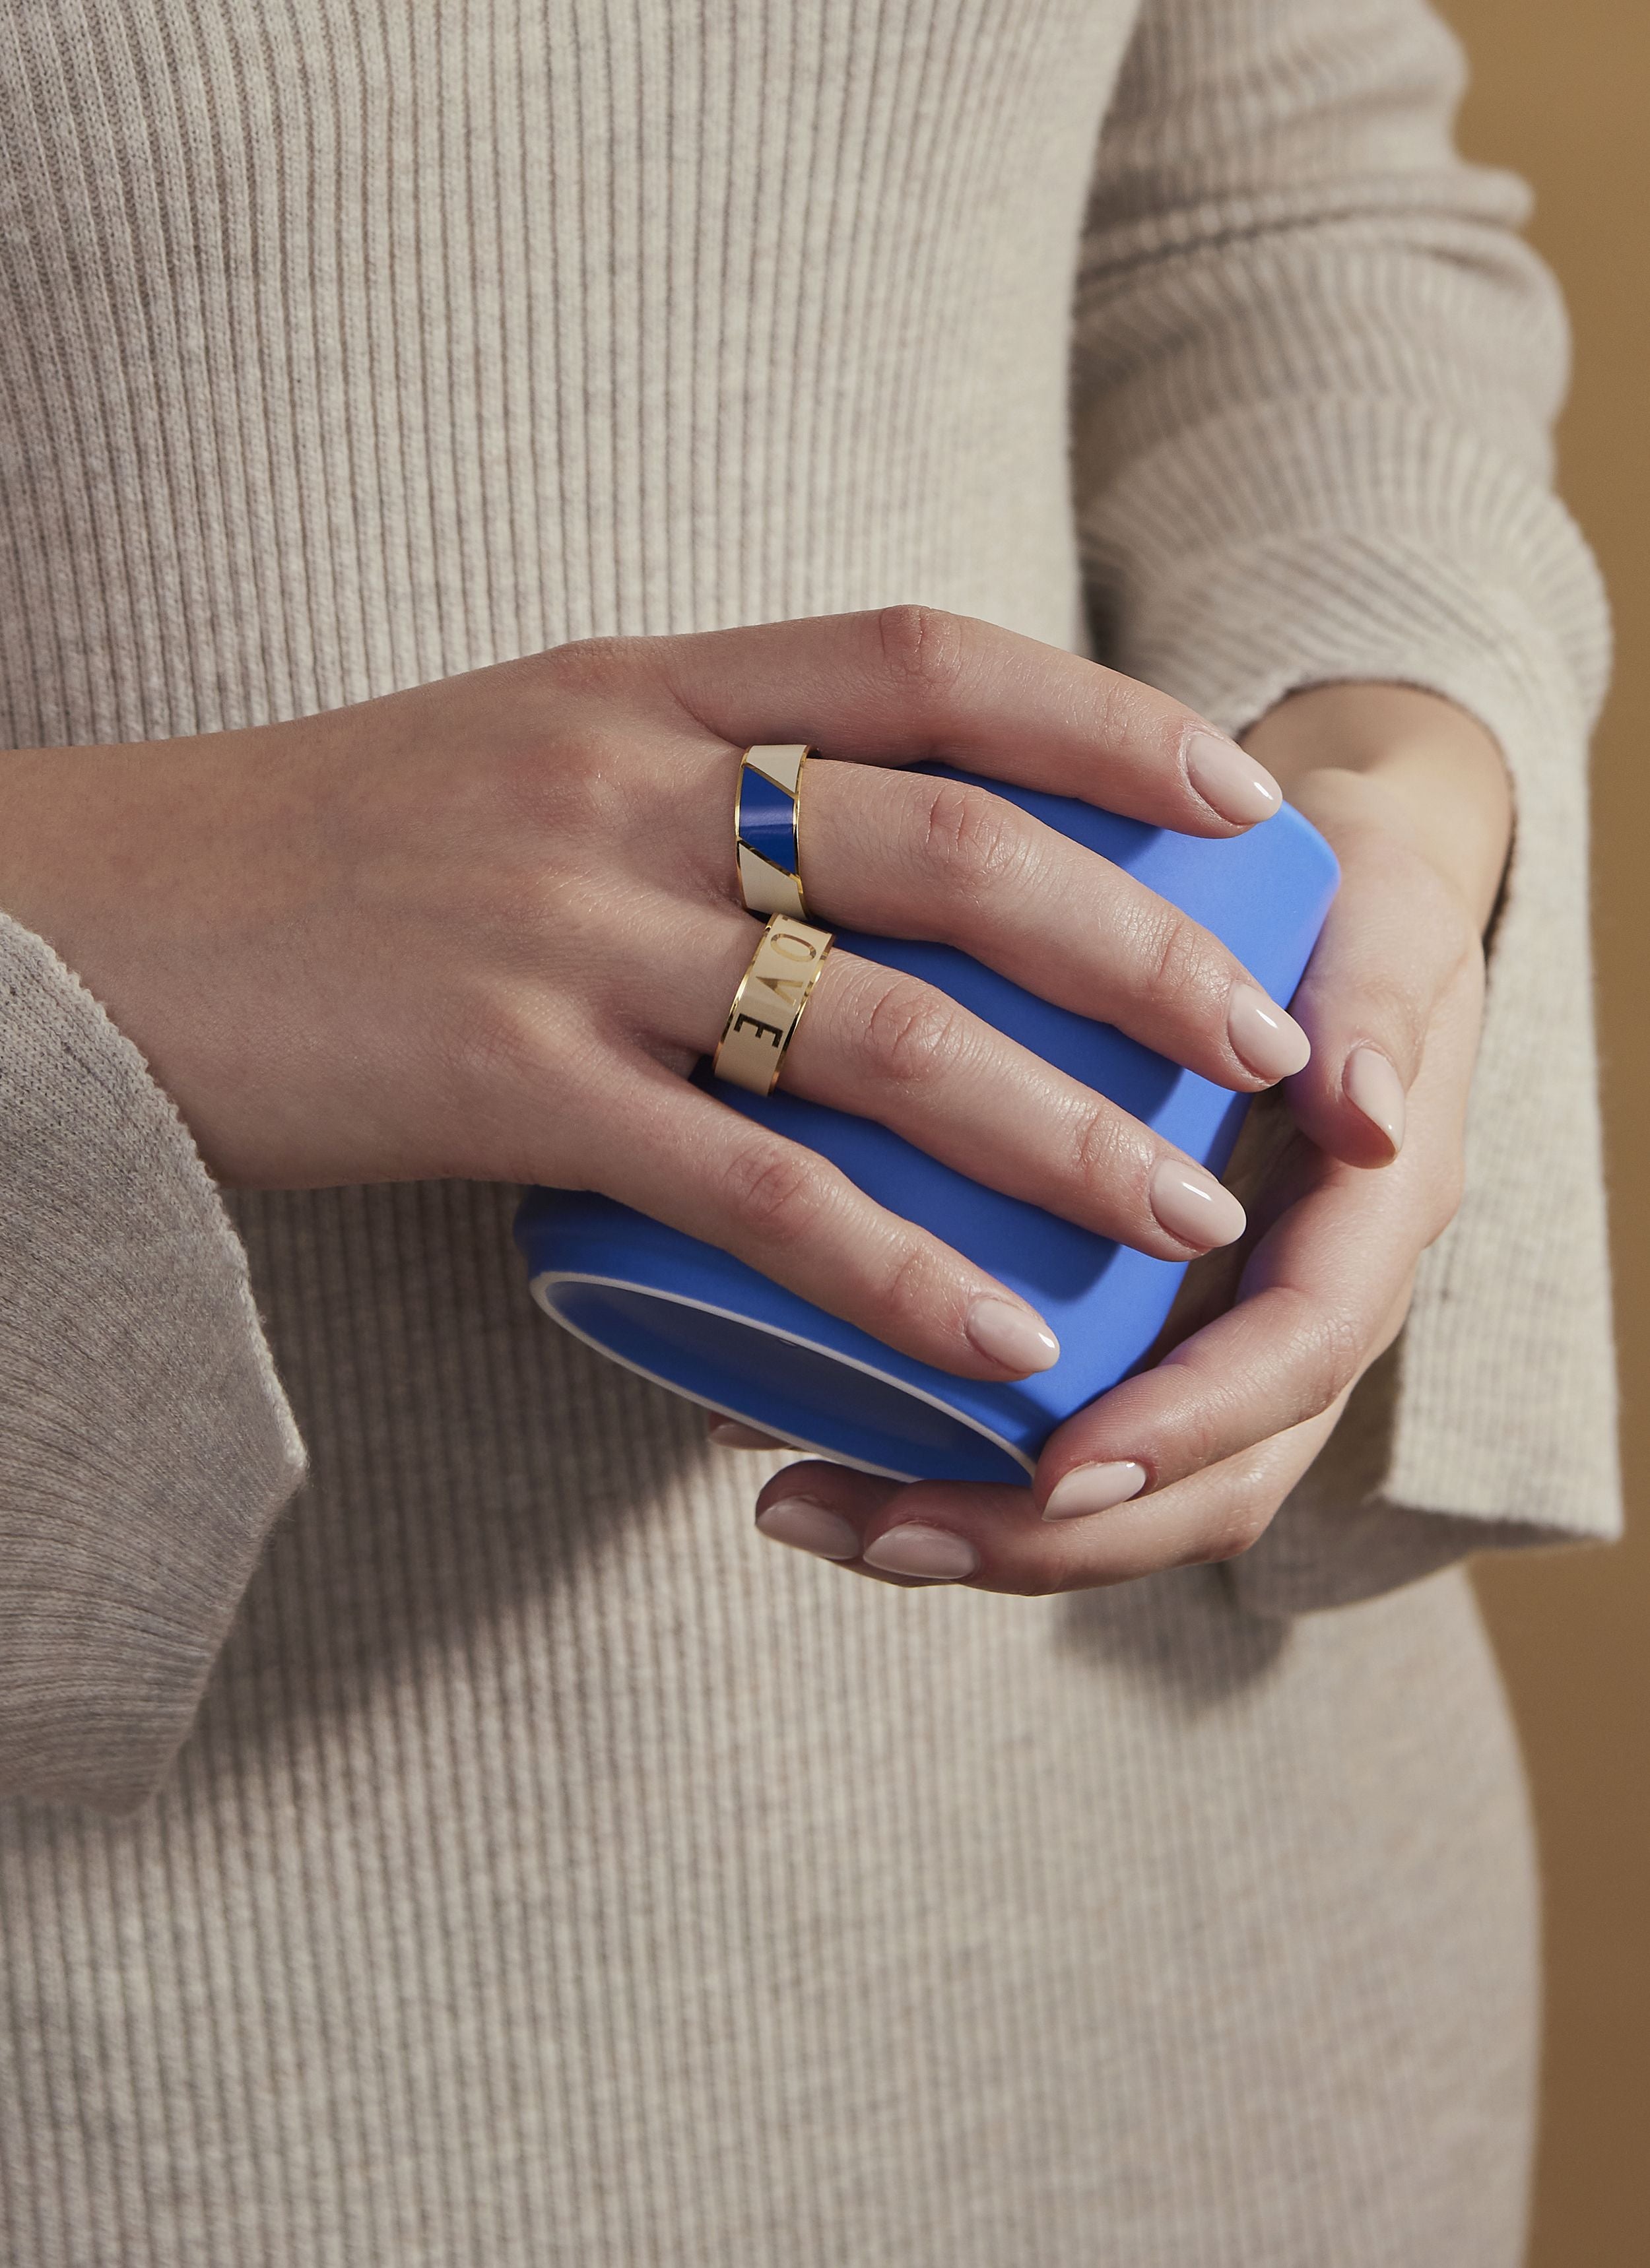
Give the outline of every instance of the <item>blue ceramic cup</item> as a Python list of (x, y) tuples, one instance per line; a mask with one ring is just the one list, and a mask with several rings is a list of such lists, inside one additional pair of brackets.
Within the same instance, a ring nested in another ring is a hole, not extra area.
[[(647, 1378), (800, 1447), (892, 1477), (1024, 1483), (1053, 1428), (1138, 1366), (1164, 1323), (1186, 1264), (1148, 1257), (967, 1178), (876, 1123), (778, 1091), (763, 1100), (718, 1084), (724, 1102), (828, 1157), (880, 1204), (931, 1230), (1031, 1303), (1059, 1336), (1062, 1356), (1050, 1371), (1009, 1384), (961, 1380), (892, 1350), (718, 1250), (601, 1197), (537, 1189), (523, 1200), (515, 1230), (538, 1304), (579, 1337)], [(1274, 998), (1287, 1002), (1299, 982), (1339, 880), (1335, 858), (1322, 836), (1289, 806), (1240, 837), (1212, 842), (1153, 828), (1069, 799), (985, 780), (977, 782), (1125, 870), (1219, 937)], [(1249, 1101), (1178, 1066), (1109, 1027), (1050, 1004), (949, 946), (837, 932), (843, 947), (924, 978), (986, 1021), (1118, 1104), (1219, 1174), (1227, 1163)], [(959, 779), (969, 777), (938, 765), (918, 768)]]

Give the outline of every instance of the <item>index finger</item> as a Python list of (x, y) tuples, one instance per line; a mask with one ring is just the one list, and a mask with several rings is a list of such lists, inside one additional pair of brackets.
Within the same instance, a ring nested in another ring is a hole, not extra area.
[(734, 745), (804, 741), (838, 759), (885, 765), (941, 760), (977, 774), (1085, 800), (1111, 812), (1196, 836), (1226, 837), (1272, 815), (1283, 800), (1276, 781), (1252, 756), (1180, 702), (1086, 658), (971, 617), (913, 604), (858, 613), (699, 633), (654, 642), (664, 683), (690, 716)]

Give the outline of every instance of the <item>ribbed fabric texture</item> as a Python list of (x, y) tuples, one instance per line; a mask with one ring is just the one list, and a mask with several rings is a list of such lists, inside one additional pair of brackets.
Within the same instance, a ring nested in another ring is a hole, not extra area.
[(73, 2268), (358, 2268), (888, 2264), (888, 2268), (1232, 2268), (1518, 2261), (1534, 2052), (1534, 1895), (1512, 1742), (1465, 1585), (1457, 1575), (1290, 1630), (1236, 1614), (1218, 1570), (1059, 1602), (890, 1590), (755, 1538), (749, 1497), (766, 1461), (711, 1453), (693, 1414), (525, 1314), (505, 1194), (453, 1186), (237, 1204), (317, 1476), (276, 1535), (193, 1735), (157, 1802), (128, 1822), (18, 1805), (0, 1813), (0, 2257)]
[(1548, 430), (1566, 377), (1566, 327), (1551, 281), (1512, 232), (1528, 204), (1520, 183), (1451, 164), (1446, 131), (1462, 74), (1441, 26), (1384, 7), (1192, 0), (1147, 19), (1109, 115), (1081, 261), (1077, 373), (1079, 491), (1088, 561), (1116, 661), (1239, 732), (1297, 685), (1347, 679), (1396, 680), (1447, 694), (1481, 718), (1499, 738), (1515, 781), (1518, 838), (1496, 934), (1461, 1215), (1424, 1261), (1396, 1370), (1365, 1395), (1386, 1418), (1389, 1454), (1364, 1476), (1392, 1518), (1366, 1523), (1374, 1550), (1348, 1546), (1346, 1454), (1327, 1459), (1237, 1579), (1253, 1603), (1312, 1607), (1360, 1594), (1462, 1548), (1617, 1531), (1619, 1491), (1588, 949), (1585, 743), (1606, 685), (1609, 626), (1590, 556), (1551, 490)]
[(1517, 1766), (1461, 1578), (1292, 1624), (1293, 1611), (1387, 1588), (1469, 1546), (1612, 1529), (1607, 1310), (1586, 999), (1581, 760), (1605, 640), (1591, 568), (1544, 483), (1563, 322), (1512, 228), (1518, 193), (1448, 153), (1455, 52), (1414, 0), (932, 0), (682, 9), (641, 0), (298, 0), (249, 11), (187, 0), (21, 0), (0, 20), (0, 733), (15, 746), (150, 738), (311, 711), (593, 631), (664, 631), (918, 598), (1101, 649), (1241, 726), (1293, 685), (1365, 674), (1438, 686), (1485, 716), (1518, 774), (1521, 848), (1498, 939), (1467, 1209), (1428, 1264), (1413, 1323), (1303, 1491), (1244, 1565), (1058, 1604), (890, 1591), (760, 1543), (748, 1521), (760, 1460), (712, 1460), (687, 1410), (563, 1340), (531, 1309), (506, 1233), (512, 1193), (462, 1187), (266, 1196), (236, 1202), (273, 1369), (226, 1216), (138, 1058), (36, 939), (7, 932), (0, 1105), (0, 2253), (23, 2268), (719, 2263), (1159, 2268), (1517, 2259), (1532, 2062), (1532, 1898)]
[(263, 1342), (241, 1249), (173, 1108), (97, 1004), (41, 940), (0, 915), (0, 1116), (7, 1149), (4, 1285), (0, 1292), (0, 1493), (5, 1539), (0, 1597), (0, 1786), (60, 1800), (120, 1808), (160, 1778), (189, 1719), (275, 1517), (302, 1475), (303, 1451)]

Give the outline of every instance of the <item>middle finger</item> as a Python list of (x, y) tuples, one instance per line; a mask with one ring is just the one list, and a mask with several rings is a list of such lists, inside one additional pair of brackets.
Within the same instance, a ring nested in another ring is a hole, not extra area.
[(1123, 870), (984, 786), (917, 772), (879, 771), (814, 756), (804, 769), (799, 807), (802, 880), (810, 907), (825, 921), (884, 935), (929, 939), (961, 949), (1052, 1003), (1114, 1026), (1154, 1050), (1226, 1086), (1247, 1092), (1300, 1071), (1310, 1055), (1306, 1034), (1216, 937)]

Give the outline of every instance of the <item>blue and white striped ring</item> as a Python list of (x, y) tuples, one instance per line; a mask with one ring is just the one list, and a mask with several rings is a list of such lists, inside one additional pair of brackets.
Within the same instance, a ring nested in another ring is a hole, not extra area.
[(742, 900), (748, 911), (764, 917), (783, 914), (805, 922), (810, 919), (804, 900), (799, 867), (799, 784), (803, 765), (810, 752), (807, 745), (757, 745), (744, 751), (738, 779), (735, 833), (737, 865)]

